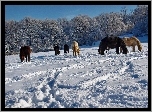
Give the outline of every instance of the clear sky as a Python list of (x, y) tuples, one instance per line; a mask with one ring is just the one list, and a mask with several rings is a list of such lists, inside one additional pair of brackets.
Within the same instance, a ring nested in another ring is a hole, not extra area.
[(92, 18), (93, 17), (97, 16), (104, 12), (106, 13), (113, 12), (120, 12), (121, 8), (125, 6), (127, 10), (127, 13), (129, 13), (131, 9), (132, 10), (136, 8), (136, 5), (5, 5), (5, 20), (14, 20), (19, 21), (25, 17), (31, 17), (31, 18), (43, 20), (47, 18), (48, 19), (55, 19), (55, 20), (59, 18), (67, 18), (68, 20), (71, 19), (76, 16), (81, 14), (82, 15), (87, 15)]

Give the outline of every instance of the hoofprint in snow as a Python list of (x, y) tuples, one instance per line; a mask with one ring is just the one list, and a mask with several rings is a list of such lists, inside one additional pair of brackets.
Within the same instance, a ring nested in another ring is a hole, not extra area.
[[(72, 56), (72, 51), (70, 48), (70, 54), (65, 55), (62, 49), (61, 54), (57, 56), (54, 55), (54, 51), (47, 52), (31, 53), (31, 62), (25, 62), (21, 63), (18, 55), (5, 56), (5, 107), (8, 108), (147, 108), (148, 106), (148, 47), (148, 43), (142, 43), (143, 48), (142, 52), (129, 52), (127, 55), (123, 54), (116, 55), (115, 49), (111, 49), (107, 54), (103, 55), (98, 55), (98, 47), (82, 48), (79, 56)], [(133, 48), (127, 48), (131, 51)]]

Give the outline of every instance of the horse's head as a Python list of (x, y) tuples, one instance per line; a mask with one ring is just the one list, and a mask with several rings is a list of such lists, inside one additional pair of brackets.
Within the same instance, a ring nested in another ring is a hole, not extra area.
[(58, 51), (58, 54), (60, 54), (60, 51)]
[(123, 48), (123, 54), (127, 54), (128, 53), (128, 49), (126, 48), (127, 47)]

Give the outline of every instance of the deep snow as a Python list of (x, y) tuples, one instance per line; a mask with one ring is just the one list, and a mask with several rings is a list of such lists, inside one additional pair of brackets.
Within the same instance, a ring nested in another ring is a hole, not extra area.
[[(31, 53), (31, 62), (25, 62), (21, 63), (18, 55), (5, 56), (5, 108), (147, 108), (148, 106), (148, 47), (148, 43), (142, 43), (143, 49), (142, 53), (138, 51), (136, 46), (136, 52), (129, 52), (127, 55), (123, 54), (116, 55), (115, 49), (111, 49), (107, 54), (103, 55), (98, 55), (98, 47), (99, 41), (92, 47), (80, 47), (80, 56), (73, 56), (71, 48), (69, 54), (65, 55), (64, 54), (63, 50), (61, 50), (61, 54), (57, 56), (54, 55), (54, 51), (47, 52)], [(129, 51), (133, 50), (129, 47), (128, 47)]]

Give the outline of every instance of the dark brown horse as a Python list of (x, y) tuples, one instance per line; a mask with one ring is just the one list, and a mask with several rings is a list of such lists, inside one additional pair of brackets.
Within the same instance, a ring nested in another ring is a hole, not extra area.
[(58, 45), (54, 45), (54, 47), (55, 55), (59, 55), (60, 54), (59, 47)]
[(26, 63), (28, 59), (28, 62), (30, 62), (30, 58), (31, 48), (28, 46), (22, 46), (20, 49), (20, 55), (19, 56), (22, 63), (24, 60), (25, 57), (26, 59)]
[(69, 53), (69, 47), (66, 43), (64, 46), (64, 53)]
[(119, 47), (121, 47), (123, 51), (123, 54), (127, 54), (128, 51), (124, 42), (122, 39), (116, 36), (110, 35), (112, 36), (106, 37), (105, 38), (101, 40), (98, 51), (100, 53), (98, 54), (104, 55), (104, 51), (108, 48), (109, 50), (111, 48), (112, 49), (116, 48), (116, 53), (119, 54)]

